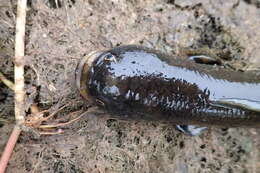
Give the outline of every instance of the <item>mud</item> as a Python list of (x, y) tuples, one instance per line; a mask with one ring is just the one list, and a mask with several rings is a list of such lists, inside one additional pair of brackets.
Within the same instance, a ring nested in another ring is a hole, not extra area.
[[(111, 48), (118, 45), (137, 44), (156, 49), (168, 54), (183, 55), (189, 50), (200, 50), (205, 54), (214, 55), (226, 62), (225, 68), (232, 70), (260, 70), (260, 18), (259, 1), (243, 1), (239, 0), (221, 1), (206, 1), (152, 0), (148, 1), (130, 0), (109, 1), (93, 0), (84, 1), (79, 0), (53, 1), (30, 1), (28, 10), (26, 40), (26, 89), (28, 97), (27, 108), (35, 101), (42, 110), (49, 109), (54, 110), (58, 107), (70, 102), (74, 102), (57, 116), (62, 117), (75, 110), (86, 110), (89, 105), (82, 100), (76, 88), (74, 78), (74, 72), (77, 63), (82, 56), (93, 50)], [(60, 135), (36, 137), (29, 133), (24, 132), (20, 138), (8, 167), (7, 173), (18, 172), (144, 172), (174, 172), (178, 173), (209, 172), (227, 173), (238, 172), (258, 173), (260, 169), (260, 129), (226, 128), (213, 127), (199, 136), (194, 137), (186, 136), (178, 131), (172, 126), (155, 122), (135, 121), (125, 121), (112, 119), (105, 113), (95, 113), (83, 117), (78, 121), (62, 129), (66, 132)], [(0, 69), (9, 79), (13, 80), (13, 56), (15, 13), (16, 4), (12, 1), (8, 2), (3, 0), (0, 3)], [(13, 92), (0, 83), (0, 149), (1, 153), (13, 125)]]

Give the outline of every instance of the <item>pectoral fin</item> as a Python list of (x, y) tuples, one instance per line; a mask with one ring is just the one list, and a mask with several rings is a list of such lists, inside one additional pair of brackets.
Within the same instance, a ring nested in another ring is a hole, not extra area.
[(191, 136), (196, 136), (200, 134), (201, 134), (201, 132), (205, 130), (207, 127), (201, 127), (193, 125), (176, 125), (176, 128), (182, 132)]
[(214, 103), (219, 105), (231, 107), (237, 107), (248, 110), (253, 111), (260, 112), (260, 102), (258, 101), (244, 99), (230, 98), (223, 98), (221, 99), (215, 100)]
[(222, 65), (222, 64), (221, 60), (213, 58), (208, 56), (202, 55), (197, 55), (195, 56), (190, 56), (189, 59), (192, 60), (197, 63), (201, 64), (216, 65), (214, 64), (218, 65)]

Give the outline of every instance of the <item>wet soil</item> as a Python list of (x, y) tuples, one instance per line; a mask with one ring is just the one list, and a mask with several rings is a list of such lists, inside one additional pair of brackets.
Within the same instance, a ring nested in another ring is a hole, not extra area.
[[(204, 53), (221, 58), (230, 70), (260, 70), (260, 14), (259, 1), (248, 1), (236, 0), (224, 1), (196, 0), (192, 1), (184, 0), (151, 0), (147, 1), (135, 0), (113, 0), (109, 1), (95, 0), (72, 0), (58, 1), (51, 0), (47, 1), (29, 1), (26, 35), (26, 89), (28, 97), (26, 109), (34, 102), (43, 110), (49, 109), (54, 110), (65, 104), (71, 103), (54, 118), (60, 118), (74, 111), (81, 110), (86, 111), (90, 105), (81, 98), (75, 86), (74, 73), (77, 63), (81, 57), (93, 50), (111, 48), (119, 45), (136, 44), (156, 49), (169, 54), (183, 56), (187, 50), (199, 50)], [(110, 118), (108, 114), (97, 112), (89, 114), (72, 124), (63, 127), (65, 134), (37, 137), (29, 132), (24, 132), (19, 140), (8, 166), (7, 173), (22, 172), (41, 172), (48, 173), (56, 172), (149, 172), (204, 173), (208, 172), (217, 173), (258, 173), (260, 169), (260, 129), (226, 128), (212, 127), (199, 136), (191, 137), (181, 133), (175, 129), (173, 125), (141, 121), (123, 121)], [(13, 80), (13, 65), (12, 61), (15, 29), (15, 2), (0, 0), (0, 71), (6, 75), (9, 79)], [(13, 110), (13, 92), (0, 83), (0, 154), (14, 125)]]

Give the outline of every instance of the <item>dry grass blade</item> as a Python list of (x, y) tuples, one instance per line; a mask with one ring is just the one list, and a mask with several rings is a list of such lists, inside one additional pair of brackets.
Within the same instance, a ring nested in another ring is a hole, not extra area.
[(59, 112), (70, 104), (71, 103), (69, 103), (65, 105), (56, 110), (49, 115), (45, 117), (44, 118), (44, 113), (50, 112), (48, 111), (50, 110), (39, 111), (38, 107), (37, 106), (37, 111), (32, 111), (32, 106), (31, 108), (32, 114), (27, 117), (25, 123), (24, 123), (25, 125), (30, 127), (37, 128), (45, 121), (49, 120), (50, 119)]
[(8, 87), (12, 90), (14, 90), (14, 86), (13, 82), (12, 82), (9, 80), (0, 72), (0, 81), (1, 81)]
[[(43, 128), (41, 129), (48, 128), (54, 128), (68, 125), (78, 120), (83, 116), (85, 115), (83, 114), (82, 114), (77, 117), (67, 122), (63, 123), (52, 124), (46, 125), (40, 125), (39, 128)], [(72, 113), (75, 114), (79, 112), (80, 112), (82, 111), (77, 111)]]
[(46, 121), (53, 117), (55, 115), (69, 105), (70, 103), (67, 104), (61, 107), (57, 110), (52, 113), (48, 116), (43, 118), (42, 121)]
[(44, 132), (42, 131), (38, 133), (41, 135), (55, 135), (64, 133), (65, 132), (61, 129), (56, 130), (58, 131), (50, 132)]
[[(82, 114), (73, 119), (70, 118), (73, 117), (73, 116), (83, 111), (81, 111), (81, 110), (69, 113), (69, 114), (61, 118), (57, 119), (56, 118), (52, 119), (55, 115), (66, 107), (72, 104), (69, 102), (53, 112), (48, 115), (49, 116), (44, 117), (44, 113), (49, 112), (49, 110), (41, 111), (40, 112), (38, 108), (36, 105), (32, 105), (31, 108), (32, 114), (27, 117), (24, 125), (34, 129), (39, 129), (37, 130), (36, 130), (39, 135), (53, 135), (60, 134), (64, 132), (62, 129), (58, 129), (58, 127), (60, 127), (68, 125), (80, 119), (84, 114)], [(59, 123), (60, 121), (64, 121), (67, 120), (68, 120), (68, 121), (64, 123)], [(70, 120), (67, 119), (72, 119)]]

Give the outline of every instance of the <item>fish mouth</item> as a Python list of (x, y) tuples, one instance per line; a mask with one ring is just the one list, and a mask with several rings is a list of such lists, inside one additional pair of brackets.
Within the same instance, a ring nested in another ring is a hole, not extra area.
[(104, 51), (94, 51), (90, 53), (82, 58), (79, 62), (76, 68), (75, 73), (76, 86), (82, 96), (87, 100), (89, 100), (88, 86), (87, 86), (89, 78), (89, 73), (93, 63)]

